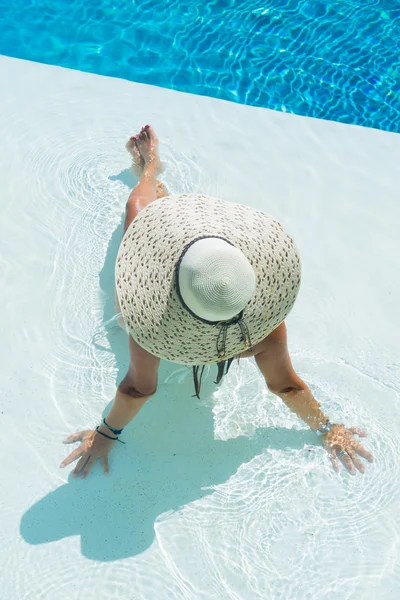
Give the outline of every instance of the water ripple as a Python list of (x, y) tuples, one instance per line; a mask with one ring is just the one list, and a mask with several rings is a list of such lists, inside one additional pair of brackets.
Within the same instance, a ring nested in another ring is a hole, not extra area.
[[(214, 597), (289, 598), (304, 600), (314, 598), (312, 590), (318, 589), (320, 598), (329, 598), (339, 595), (344, 598), (368, 597), (369, 591), (389, 577), (391, 581), (400, 581), (400, 575), (396, 555), (400, 547), (396, 513), (398, 481), (399, 477), (397, 427), (393, 423), (390, 407), (396, 394), (378, 381), (365, 378), (363, 374), (343, 364), (316, 360), (312, 369), (307, 358), (311, 386), (328, 414), (339, 417), (347, 423), (366, 425), (369, 436), (364, 443), (374, 454), (376, 463), (367, 466), (366, 475), (353, 478), (343, 470), (339, 476), (331, 469), (326, 452), (321, 446), (295, 442), (295, 432), (301, 433), (304, 425), (266, 390), (264, 382), (251, 361), (244, 361), (238, 369), (233, 367), (214, 396), (215, 433), (224, 440), (243, 435), (261, 436), (266, 449), (244, 465), (224, 484), (213, 487), (213, 494), (184, 508), (181, 514), (185, 527), (184, 545), (201, 558), (201, 568), (206, 569), (214, 585)], [(321, 385), (328, 368), (331, 381), (345, 380), (347, 390), (346, 398), (335, 388)], [(168, 517), (159, 521), (158, 534), (164, 544), (171, 533)], [(183, 575), (195, 585), (199, 577), (188, 561)], [(278, 423), (285, 423), (292, 435), (273, 434)], [(374, 402), (367, 403), (358, 401), (367, 389)], [(218, 541), (216, 546), (215, 530), (218, 526)], [(174, 553), (172, 541), (168, 551)], [(235, 595), (239, 589), (242, 596)]]
[[(88, 125), (84, 121), (78, 126), (82, 136), (76, 136), (77, 129), (65, 124), (63, 134), (52, 137), (51, 128), (40, 125), (40, 120), (33, 125), (24, 122), (19, 129), (24, 131), (23, 143), (26, 147), (24, 168), (26, 174), (32, 173), (32, 194), (40, 199), (46, 213), (46, 221), (36, 224), (48, 242), (57, 238), (56, 253), (48, 257), (52, 268), (47, 290), (53, 295), (50, 322), (61, 326), (63, 332), (43, 369), (54, 387), (53, 400), (58, 412), (62, 415), (64, 410), (59, 407), (56, 398), (67, 390), (81, 416), (81, 424), (90, 424), (112, 394), (116, 373), (115, 357), (106, 336), (98, 343), (92, 343), (104, 322), (114, 314), (113, 283), (114, 262), (122, 233), (121, 224), (126, 200), (137, 179), (129, 169), (130, 159), (124, 148), (126, 123), (115, 125), (115, 115), (109, 122)], [(178, 151), (167, 141), (161, 145), (166, 167), (163, 179), (171, 192), (188, 192), (209, 187), (209, 177), (201, 173), (194, 158)], [(52, 112), (63, 114), (63, 98), (53, 97), (49, 106)], [(34, 218), (34, 206), (31, 214), (25, 215), (28, 220)], [(88, 403), (85, 396), (90, 391), (92, 402)], [(139, 130), (141, 125), (137, 124), (130, 133)], [(122, 334), (122, 343), (126, 345), (126, 340)], [(103, 275), (105, 262), (108, 267)], [(46, 110), (42, 119), (46, 121)]]

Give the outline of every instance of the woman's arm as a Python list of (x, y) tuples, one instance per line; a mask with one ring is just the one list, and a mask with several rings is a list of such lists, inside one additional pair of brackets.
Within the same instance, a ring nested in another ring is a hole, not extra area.
[[(156, 392), (160, 359), (152, 355), (141, 347), (129, 335), (129, 342), (130, 362), (128, 373), (118, 387), (114, 402), (106, 418), (108, 424), (115, 429), (122, 429), (134, 418), (146, 401)], [(103, 425), (100, 430), (110, 434), (110, 432)]]
[[(286, 326), (283, 322), (276, 330), (255, 347), (254, 353), (257, 364), (263, 375), (270, 390), (282, 399), (285, 404), (315, 431), (320, 430), (328, 423), (329, 419), (323, 412), (320, 405), (315, 399), (305, 382), (296, 374), (291, 363), (287, 345), (287, 337)], [(374, 457), (364, 449), (362, 445), (353, 439), (354, 434), (365, 437), (365, 433), (356, 428), (346, 429), (342, 424), (332, 424), (330, 429), (323, 434), (324, 445), (330, 454), (334, 469), (339, 470), (338, 458), (340, 458), (351, 473), (355, 474), (355, 467), (363, 473), (364, 467), (357, 454), (372, 462)]]
[[(158, 369), (160, 360), (141, 348), (130, 336), (129, 340), (130, 364), (127, 375), (118, 387), (112, 406), (106, 418), (107, 424), (114, 429), (123, 429), (136, 415), (147, 400), (155, 393), (157, 385)], [(108, 455), (115, 442), (112, 438), (116, 438), (115, 434), (105, 425), (100, 424), (98, 431), (92, 430), (83, 431), (73, 434), (66, 439), (63, 443), (73, 443), (81, 440), (81, 445), (76, 449), (59, 465), (63, 467), (78, 459), (80, 459), (71, 475), (86, 477), (96, 459), (102, 460), (105, 473), (109, 471), (108, 460)]]
[(270, 391), (281, 398), (287, 406), (314, 430), (318, 430), (327, 423), (328, 418), (323, 412), (320, 406), (303, 380), (294, 371), (288, 351), (286, 326), (283, 322), (279, 327), (256, 347), (257, 351), (255, 355), (256, 362), (265, 379)]

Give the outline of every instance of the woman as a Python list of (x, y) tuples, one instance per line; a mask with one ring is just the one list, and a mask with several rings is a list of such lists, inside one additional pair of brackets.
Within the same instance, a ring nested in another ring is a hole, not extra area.
[(293, 306), (300, 285), (300, 261), (293, 241), (275, 220), (259, 211), (204, 196), (168, 196), (166, 188), (156, 179), (161, 170), (157, 136), (147, 124), (138, 135), (130, 138), (127, 148), (134, 158), (135, 168), (140, 175), (139, 183), (130, 194), (126, 207), (124, 234), (117, 261), (116, 274), (117, 293), (124, 325), (129, 333), (130, 366), (116, 393), (110, 412), (96, 430), (82, 431), (70, 436), (64, 443), (82, 442), (61, 464), (62, 468), (79, 459), (72, 476), (87, 476), (95, 460), (102, 460), (105, 474), (109, 470), (108, 455), (123, 429), (156, 391), (160, 358), (192, 366), (196, 393), (198, 398), (204, 365), (216, 363), (218, 367), (217, 384), (234, 359), (253, 356), (270, 390), (282, 399), (285, 404), (322, 437), (335, 469), (339, 471), (339, 460), (352, 474), (365, 469), (360, 456), (372, 462), (373, 458), (353, 436), (366, 436), (361, 430), (331, 423), (307, 386), (295, 372), (288, 353), (285, 318)]

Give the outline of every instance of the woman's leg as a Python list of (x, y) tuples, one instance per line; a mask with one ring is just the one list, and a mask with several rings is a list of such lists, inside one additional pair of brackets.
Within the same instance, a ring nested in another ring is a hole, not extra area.
[(127, 229), (133, 220), (142, 209), (154, 200), (169, 195), (164, 184), (157, 180), (157, 177), (162, 170), (158, 149), (158, 139), (154, 131), (150, 126), (145, 126), (141, 131), (139, 135), (131, 137), (126, 147), (133, 157), (134, 163), (135, 171), (139, 176), (139, 182), (132, 191), (128, 199), (126, 206), (124, 229), (124, 234)]
[[(153, 201), (157, 199), (168, 195), (167, 189), (163, 183), (157, 180), (157, 177), (162, 170), (158, 149), (158, 139), (154, 131), (150, 126), (145, 126), (141, 131), (139, 135), (131, 137), (126, 146), (127, 149), (133, 157), (135, 173), (139, 175), (139, 181), (130, 194), (126, 204), (124, 227), (124, 234), (132, 221), (143, 208)], [(118, 322), (121, 328), (125, 329), (125, 324), (122, 316), (118, 316)], [(117, 314), (121, 313), (119, 302), (116, 294), (115, 301)]]

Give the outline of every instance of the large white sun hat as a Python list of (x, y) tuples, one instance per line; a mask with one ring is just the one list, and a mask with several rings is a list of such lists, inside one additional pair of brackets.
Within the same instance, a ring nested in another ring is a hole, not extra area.
[(207, 196), (188, 194), (164, 197), (149, 204), (135, 218), (124, 235), (118, 254), (116, 268), (116, 288), (121, 309), (128, 331), (139, 345), (157, 357), (185, 365), (203, 365), (220, 362), (239, 355), (262, 340), (282, 322), (293, 307), (300, 285), (301, 268), (298, 251), (292, 239), (275, 219), (261, 211)]

